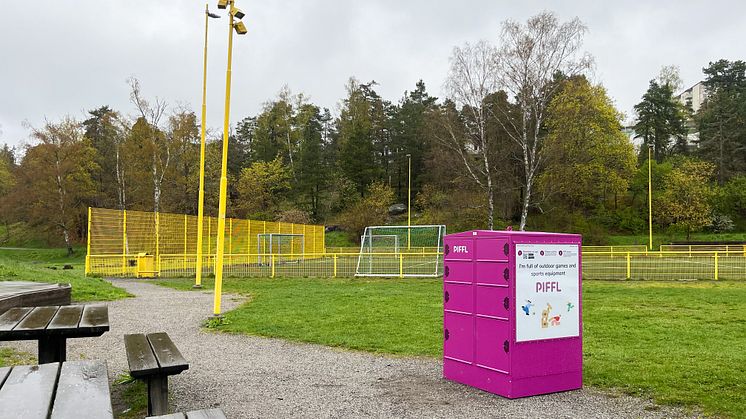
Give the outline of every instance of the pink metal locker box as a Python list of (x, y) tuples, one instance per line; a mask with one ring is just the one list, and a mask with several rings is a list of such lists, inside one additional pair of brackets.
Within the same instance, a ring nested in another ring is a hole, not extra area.
[(444, 241), (444, 361), (443, 373), (445, 378), (510, 398), (514, 398), (582, 388), (581, 236), (572, 234), (508, 231), (486, 231), (478, 230), (446, 235)]

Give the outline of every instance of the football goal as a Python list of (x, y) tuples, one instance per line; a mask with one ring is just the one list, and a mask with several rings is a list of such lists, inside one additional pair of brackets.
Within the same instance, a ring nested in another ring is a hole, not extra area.
[(409, 277), (438, 276), (442, 274), (442, 261), (443, 237), (445, 233), (445, 225), (419, 225), (415, 226), (372, 226), (366, 227), (364, 233), (361, 237), (359, 254), (356, 269), (356, 276), (392, 276)]
[(271, 257), (275, 257), (275, 264), (279, 261), (283, 262), (300, 260), (303, 256), (305, 248), (305, 236), (301, 234), (266, 233), (264, 234), (257, 234), (257, 251), (259, 264), (271, 264)]

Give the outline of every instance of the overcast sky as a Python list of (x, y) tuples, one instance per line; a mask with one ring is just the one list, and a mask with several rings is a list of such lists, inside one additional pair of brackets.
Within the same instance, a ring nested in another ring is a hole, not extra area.
[[(686, 88), (702, 79), (701, 68), (714, 59), (746, 59), (745, 24), (746, 3), (739, 1), (662, 1), (648, 2), (568, 1), (368, 0), (364, 1), (324, 0), (237, 0), (237, 6), (245, 11), (249, 34), (234, 39), (233, 80), (231, 122), (254, 114), (286, 84), (294, 92), (303, 92), (315, 103), (336, 113), (348, 77), (378, 82), (377, 91), (385, 98), (395, 102), (421, 78), (432, 95), (440, 97), (452, 46), (484, 39), (496, 42), (504, 19), (524, 20), (544, 10), (553, 10), (564, 20), (577, 16), (589, 27), (584, 46), (595, 58), (594, 81), (603, 83), (620, 110), (631, 116), (633, 107), (663, 65), (678, 64)], [(66, 114), (84, 120), (87, 111), (105, 104), (128, 115), (133, 113), (126, 80), (130, 75), (139, 78), (145, 97), (159, 96), (173, 105), (186, 105), (198, 112), (201, 101), (203, 22), (204, 1), (108, 0), (39, 0), (32, 2), (2, 0), (0, 22), (0, 141), (16, 145), (30, 141), (24, 120), (38, 128), (46, 118), (54, 121)], [(208, 127), (219, 131), (222, 124), (226, 58), (227, 18), (211, 19), (208, 73)]]

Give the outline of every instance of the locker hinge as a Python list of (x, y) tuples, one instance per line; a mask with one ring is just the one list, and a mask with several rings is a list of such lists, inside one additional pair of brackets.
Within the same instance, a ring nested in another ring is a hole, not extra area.
[(509, 341), (507, 340), (505, 340), (503, 344), (503, 348), (505, 353), (508, 353), (509, 351)]
[(506, 310), (510, 309), (509, 308), (509, 297), (505, 297), (503, 301), (503, 305)]
[(507, 256), (509, 253), (509, 244), (507, 243), (505, 243), (503, 249), (504, 254)]
[(449, 338), (449, 333), (448, 329), (445, 329), (444, 334), (445, 341), (446, 340), (450, 339)]
[(450, 271), (448, 266), (445, 266), (444, 271), (444, 276), (447, 277), (449, 276), (449, 271)]
[(447, 303), (449, 300), (449, 293), (447, 290), (444, 295), (444, 301)]
[(505, 268), (503, 272), (503, 276), (506, 281), (508, 281), (510, 275), (509, 268)]

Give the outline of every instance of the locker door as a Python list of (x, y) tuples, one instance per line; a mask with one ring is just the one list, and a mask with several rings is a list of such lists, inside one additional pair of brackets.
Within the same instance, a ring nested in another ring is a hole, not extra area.
[(444, 356), (447, 358), (468, 363), (473, 361), (474, 340), (473, 325), (473, 318), (471, 315), (449, 312), (444, 312)]
[(510, 325), (509, 321), (489, 318), (483, 318), (477, 317), (476, 322), (476, 365), (506, 373), (510, 372), (510, 353), (513, 345), (510, 338)]
[(476, 295), (476, 302), (475, 313), (477, 314), (498, 317), (508, 319), (513, 309), (513, 305), (511, 295), (510, 288), (506, 287), (488, 286), (477, 286)]

